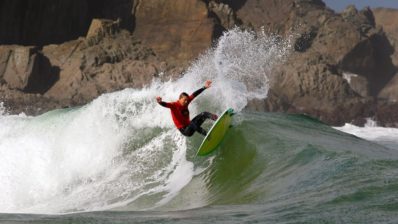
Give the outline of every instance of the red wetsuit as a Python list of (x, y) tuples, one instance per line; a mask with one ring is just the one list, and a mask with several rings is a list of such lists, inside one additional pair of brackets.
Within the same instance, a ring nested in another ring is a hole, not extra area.
[(188, 104), (184, 106), (181, 105), (178, 101), (169, 103), (165, 102), (160, 102), (159, 104), (165, 107), (170, 108), (173, 121), (178, 130), (179, 129), (187, 127), (190, 123), (190, 119), (188, 107), (189, 103), (198, 95), (203, 92), (206, 88), (204, 87), (200, 89), (199, 89), (192, 94), (188, 97)]

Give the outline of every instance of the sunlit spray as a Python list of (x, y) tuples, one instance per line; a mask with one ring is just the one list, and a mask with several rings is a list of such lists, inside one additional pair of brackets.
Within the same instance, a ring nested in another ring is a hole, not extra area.
[(202, 86), (206, 80), (213, 80), (213, 86), (200, 95), (190, 106), (191, 116), (205, 110), (215, 113), (219, 113), (229, 106), (240, 112), (252, 98), (266, 98), (269, 87), (269, 76), (276, 63), (282, 63), (290, 48), (290, 42), (261, 32), (257, 34), (236, 28), (225, 33), (215, 46), (200, 56), (179, 80), (162, 82), (155, 80), (143, 89), (128, 89), (100, 96), (89, 104), (79, 108), (52, 111), (37, 117), (6, 115), (4, 107), (0, 106), (0, 167), (0, 213), (64, 213), (103, 210), (126, 206), (139, 210), (153, 209), (171, 200), (192, 178), (195, 173), (193, 163), (186, 159), (186, 150), (196, 150), (187, 148), (186, 138), (177, 131), (172, 122), (169, 110), (158, 105), (155, 96), (162, 96), (164, 101), (175, 101), (181, 91), (191, 93)]

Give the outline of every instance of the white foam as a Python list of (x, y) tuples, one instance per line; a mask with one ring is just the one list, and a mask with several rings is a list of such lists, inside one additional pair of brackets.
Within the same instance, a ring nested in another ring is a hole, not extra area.
[(351, 84), (351, 80), (354, 76), (354, 78), (359, 76), (356, 74), (351, 73), (347, 72), (343, 72), (343, 77), (346, 81), (347, 80), (348, 83)]
[(360, 127), (350, 124), (346, 124), (342, 127), (334, 127), (337, 129), (344, 132), (349, 133), (364, 139), (375, 142), (390, 148), (393, 149), (397, 149), (398, 151), (398, 129), (396, 128), (392, 128), (378, 127), (374, 121), (368, 119), (368, 121), (365, 127)]
[[(220, 112), (232, 106), (237, 112), (244, 108), (251, 98), (265, 98), (268, 91), (269, 75), (275, 63), (282, 62), (290, 46), (288, 42), (284, 42), (275, 37), (247, 32), (235, 29), (225, 34), (215, 48), (208, 51), (195, 62), (181, 79), (162, 83), (155, 79), (151, 85), (139, 90), (127, 89), (117, 92), (103, 95), (83, 107), (70, 110), (58, 110), (36, 117), (6, 115), (0, 105), (0, 178), (3, 182), (0, 186), (0, 212), (7, 213), (62, 213), (110, 209), (121, 206), (128, 206), (137, 210), (153, 209), (168, 202), (191, 180), (194, 173), (193, 163), (186, 160), (187, 147), (184, 137), (175, 129), (171, 119), (169, 110), (158, 105), (155, 100), (155, 96), (162, 96), (164, 101), (175, 101), (181, 91), (192, 92), (201, 87), (208, 78), (214, 81), (212, 88), (204, 92), (190, 107), (192, 116), (203, 110)], [(137, 202), (144, 197), (147, 203)]]

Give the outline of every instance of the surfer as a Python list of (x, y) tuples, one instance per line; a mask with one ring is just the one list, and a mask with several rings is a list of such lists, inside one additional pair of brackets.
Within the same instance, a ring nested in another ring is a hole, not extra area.
[(217, 120), (218, 116), (214, 114), (207, 112), (203, 112), (198, 115), (191, 120), (190, 119), (188, 107), (189, 104), (192, 100), (206, 89), (211, 87), (212, 81), (208, 80), (205, 83), (204, 87), (200, 88), (190, 95), (185, 92), (181, 93), (178, 100), (174, 102), (163, 102), (161, 97), (156, 97), (157, 102), (162, 106), (170, 109), (173, 121), (178, 130), (184, 135), (189, 137), (193, 135), (196, 131), (205, 136), (207, 135), (207, 131), (200, 127), (206, 119)]

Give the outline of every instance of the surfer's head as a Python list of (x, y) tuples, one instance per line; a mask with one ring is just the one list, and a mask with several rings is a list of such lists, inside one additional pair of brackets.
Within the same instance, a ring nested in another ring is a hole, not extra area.
[(182, 92), (179, 97), (179, 100), (178, 100), (180, 104), (184, 106), (188, 104), (189, 102), (189, 96), (186, 92)]

